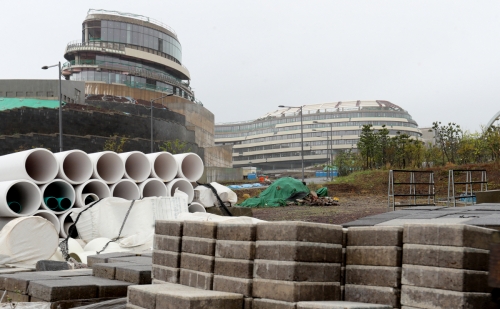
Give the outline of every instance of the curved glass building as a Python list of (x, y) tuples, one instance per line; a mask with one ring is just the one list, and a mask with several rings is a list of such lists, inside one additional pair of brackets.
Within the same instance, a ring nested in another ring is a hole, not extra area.
[[(407, 134), (414, 138), (420, 139), (421, 133), (416, 122), (407, 111), (389, 101), (375, 100), (373, 101), (350, 101), (308, 105), (302, 106), (303, 114), (304, 167), (327, 162), (328, 149), (331, 148), (333, 153), (343, 149), (356, 148), (360, 133), (363, 125), (372, 124), (375, 129), (380, 129), (383, 124), (390, 130), (390, 136), (395, 136), (398, 132)], [(233, 145), (233, 167), (256, 166), (263, 169), (285, 169), (301, 167), (301, 125), (300, 108), (283, 108), (266, 114), (258, 119), (245, 122), (215, 124), (215, 139), (216, 145)]]
[(173, 93), (178, 97), (191, 101), (195, 101), (195, 97), (190, 85), (190, 75), (188, 69), (182, 65), (182, 47), (174, 30), (165, 24), (144, 16), (134, 14), (90, 9), (82, 25), (81, 39), (67, 44), (64, 56), (68, 62), (63, 65), (63, 74), (68, 80), (86, 81), (86, 94), (105, 94), (146, 99), (147, 100), (162, 95), (157, 93), (148, 95), (140, 90), (165, 93)]

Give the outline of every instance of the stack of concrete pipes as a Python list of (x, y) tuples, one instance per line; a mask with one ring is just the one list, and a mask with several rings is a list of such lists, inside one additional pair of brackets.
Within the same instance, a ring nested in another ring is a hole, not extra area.
[(46, 149), (38, 148), (0, 156), (0, 228), (16, 217), (31, 216), (41, 216), (53, 223), (61, 237), (66, 237), (72, 221), (70, 215), (77, 208), (82, 208), (99, 199), (110, 197), (116, 197), (132, 200), (147, 197), (164, 197), (173, 196), (177, 189), (188, 195), (188, 203), (193, 202), (194, 192), (192, 184), (202, 176), (204, 168), (201, 158), (196, 153), (186, 153), (173, 155), (167, 152), (160, 152), (147, 154), (137, 151), (118, 153), (110, 151), (88, 154), (80, 150), (73, 150), (57, 153), (53, 153)]

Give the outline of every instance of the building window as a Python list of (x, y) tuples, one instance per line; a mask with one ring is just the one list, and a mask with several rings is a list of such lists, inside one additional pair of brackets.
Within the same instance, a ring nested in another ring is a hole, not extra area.
[(36, 94), (37, 97), (44, 97), (45, 96), (44, 93), (45, 92), (37, 91)]
[(6, 97), (14, 97), (14, 92), (10, 91), (7, 91), (6, 93)]
[(26, 97), (33, 97), (33, 92), (26, 92)]
[(54, 96), (53, 91), (48, 91), (47, 93), (47, 97), (53, 97)]
[(16, 97), (24, 97), (24, 92), (16, 92)]

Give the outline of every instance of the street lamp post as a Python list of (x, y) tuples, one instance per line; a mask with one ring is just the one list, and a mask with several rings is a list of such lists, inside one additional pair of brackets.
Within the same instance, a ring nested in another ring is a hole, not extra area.
[(300, 110), (300, 116), (301, 126), (300, 124), (301, 132), (301, 157), (302, 175), (302, 181), (304, 184), (304, 160), (303, 141), (303, 106), (298, 107), (294, 107), (290, 106), (279, 105), (278, 107), (283, 108), (299, 108)]
[(162, 99), (163, 98), (174, 95), (175, 94), (172, 93), (165, 95), (151, 100), (150, 102), (151, 114), (150, 119), (151, 117), (151, 153), (155, 152), (154, 151), (154, 141), (153, 136), (154, 132), (153, 121), (153, 102), (156, 100)]
[[(313, 123), (318, 124), (325, 123), (323, 124), (328, 124), (330, 127), (330, 137), (329, 141), (330, 147), (329, 150), (327, 145), (327, 151), (329, 154), (327, 157), (329, 161), (333, 162), (333, 123), (326, 123), (317, 121), (313, 121)], [(330, 173), (330, 169), (328, 165), (327, 168), (327, 172), (330, 177), (331, 180), (333, 180), (333, 173)]]
[(49, 69), (49, 68), (58, 66), (59, 72), (59, 151), (62, 152), (63, 150), (63, 135), (62, 114), (62, 88), (61, 77), (62, 73), (61, 68), (61, 62), (57, 62), (59, 63), (54, 65), (48, 66), (43, 66), (42, 69), (45, 70)]

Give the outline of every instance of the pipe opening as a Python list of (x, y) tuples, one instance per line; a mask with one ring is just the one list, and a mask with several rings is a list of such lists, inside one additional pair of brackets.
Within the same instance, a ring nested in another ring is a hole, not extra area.
[(96, 201), (98, 201), (98, 199), (99, 199), (97, 195), (93, 194), (84, 194), (84, 204), (87, 205), (92, 203)]
[(204, 206), (198, 203), (193, 203), (188, 206), (188, 210), (190, 213), (201, 212), (206, 213), (206, 210)]
[(75, 183), (82, 183), (88, 180), (92, 175), (92, 163), (88, 155), (82, 152), (78, 151), (79, 152), (73, 152), (67, 155), (64, 160), (62, 168), (65, 176), (70, 180)]
[(56, 160), (54, 156), (50, 151), (42, 149), (38, 149), (29, 154), (25, 163), (26, 172), (35, 182), (42, 183), (48, 182), (52, 180), (56, 177), (58, 170), (58, 165)]
[(78, 232), (76, 228), (76, 225), (71, 234), (69, 231), (70, 227), (74, 222), (70, 216), (69, 215), (65, 217), (63, 224), (64, 232), (72, 238), (78, 238)]
[(138, 186), (132, 181), (127, 179), (123, 179), (123, 180), (111, 186), (111, 193), (113, 197), (117, 197), (129, 200), (135, 200), (140, 198), (140, 191)]
[(58, 206), (58, 201), (55, 197), (51, 196), (47, 197), (44, 197), (44, 201), (46, 206), (51, 210), (57, 210)]
[(147, 181), (142, 183), (141, 185), (142, 197), (153, 197), (168, 196), (167, 189), (164, 183), (157, 179), (148, 179)]
[(151, 170), (151, 165), (147, 157), (143, 153), (137, 152), (132, 154), (126, 158), (125, 163), (125, 176), (137, 182), (141, 182), (145, 180), (149, 177)]
[(193, 153), (189, 153), (182, 161), (181, 166), (182, 173), (186, 179), (187, 178), (190, 181), (196, 181), (200, 179), (202, 175), (204, 170), (204, 166), (202, 161), (200, 157), (197, 155)]
[(167, 189), (169, 193), (169, 196), (174, 196), (175, 190), (177, 188), (188, 195), (188, 203), (192, 202), (194, 198), (194, 190), (192, 184), (187, 180), (182, 178), (178, 178), (173, 180), (167, 184)]
[(114, 183), (120, 180), (124, 175), (125, 170), (123, 162), (121, 158), (115, 153), (111, 152), (105, 153), (98, 159), (96, 166), (97, 173), (105, 182), (110, 183)]
[(177, 164), (175, 158), (169, 153), (161, 153), (155, 158), (153, 166), (155, 176), (161, 179), (165, 182), (168, 182), (174, 179), (177, 173)]
[[(105, 198), (110, 197), (110, 189), (108, 185), (104, 181), (96, 179), (91, 179), (83, 184), (76, 186), (76, 207), (84, 207), (88, 204), (94, 201)], [(89, 199), (93, 199), (92, 201)]]
[(57, 198), (58, 205), (58, 209), (62, 211), (64, 211), (70, 209), (72, 205), (72, 203), (70, 199), (63, 197), (61, 198)]
[(40, 206), (41, 201), (39, 188), (31, 182), (24, 181), (20, 181), (13, 184), (9, 189), (6, 195), (6, 200), (7, 204), (12, 211), (17, 214), (26, 216), (31, 215), (37, 211)]
[(10, 201), (12, 202), (8, 202), (8, 205), (10, 209), (14, 212), (18, 214), (21, 213), (22, 209), (22, 208), (21, 204), (15, 201)]

